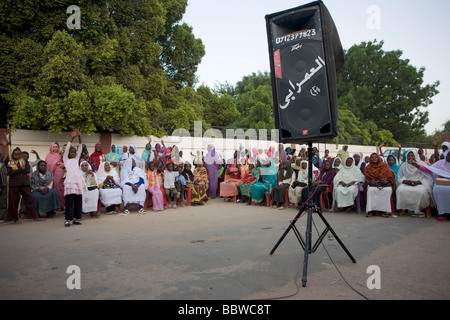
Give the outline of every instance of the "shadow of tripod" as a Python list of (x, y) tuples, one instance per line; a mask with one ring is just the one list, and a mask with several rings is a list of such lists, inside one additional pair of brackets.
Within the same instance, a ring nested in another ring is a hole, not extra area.
[[(270, 255), (273, 255), (275, 251), (290, 231), (293, 230), (304, 252), (303, 274), (302, 281), (302, 286), (306, 287), (307, 277), (308, 260), (309, 254), (314, 253), (322, 242), (327, 233), (331, 232), (335, 238), (352, 261), (354, 264), (356, 261), (335, 232), (323, 215), (320, 206), (312, 200), (314, 192), (312, 185), (312, 151), (313, 153), (312, 143), (308, 143), (308, 148), (309, 162), (308, 175), (309, 195), (308, 200), (303, 203), (297, 215), (291, 222), (289, 226), (270, 253)], [(326, 227), (317, 240), (313, 247), (312, 244), (312, 214), (316, 212), (324, 223)], [(303, 238), (300, 232), (295, 225), (306, 210), (307, 214), (307, 222), (305, 234), (305, 238)]]

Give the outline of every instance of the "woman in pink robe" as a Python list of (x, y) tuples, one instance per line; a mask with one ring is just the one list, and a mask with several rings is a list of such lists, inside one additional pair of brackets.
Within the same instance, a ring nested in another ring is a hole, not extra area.
[(64, 165), (60, 151), (59, 143), (53, 142), (50, 147), (50, 151), (47, 155), (45, 160), (47, 164), (47, 170), (53, 174), (53, 188), (57, 190), (58, 197), (60, 208), (64, 209), (65, 205), (64, 186), (64, 178), (65, 172)]

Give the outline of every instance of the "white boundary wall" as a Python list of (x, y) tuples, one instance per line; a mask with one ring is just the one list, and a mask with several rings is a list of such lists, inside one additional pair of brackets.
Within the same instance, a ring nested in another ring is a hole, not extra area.
[[(251, 150), (254, 148), (267, 150), (271, 147), (277, 147), (278, 143), (276, 141), (239, 138), (232, 139), (216, 138), (212, 135), (208, 135), (205, 131), (204, 137), (174, 136), (163, 137), (162, 139), (167, 147), (175, 145), (182, 151), (184, 160), (192, 162), (193, 158), (190, 153), (196, 154), (197, 151), (203, 151), (205, 155), (208, 144), (214, 144), (219, 154), (224, 155), (227, 159), (232, 157), (234, 152), (242, 147)], [(35, 160), (35, 156), (30, 153), (31, 150), (36, 150), (43, 160), (48, 154), (51, 142), (57, 141), (61, 146), (68, 142), (71, 138), (71, 132), (55, 133), (50, 133), (46, 131), (17, 130), (12, 132), (12, 148), (19, 147), (21, 150), (29, 152), (31, 161)], [(121, 145), (119, 146), (134, 144), (137, 148), (138, 154), (142, 154), (148, 141), (148, 137), (139, 137), (135, 136), (123, 137), (117, 134), (111, 134), (111, 143)], [(365, 157), (376, 151), (375, 146), (365, 146), (349, 145), (348, 152), (352, 155), (355, 153), (362, 153)], [(100, 142), (100, 134), (82, 135), (82, 142), (86, 144), (90, 154), (94, 152), (94, 148), (95, 144)], [(318, 148), (322, 157), (326, 149), (330, 150), (330, 155), (333, 156), (344, 146), (331, 143), (312, 144)], [(161, 142), (161, 138), (152, 137), (152, 147)], [(426, 148), (425, 153), (428, 158), (434, 151)], [(307, 145), (295, 145), (297, 150), (304, 146), (307, 150)], [(106, 154), (111, 150), (102, 150)], [(78, 144), (78, 138), (73, 141)], [(383, 151), (391, 148), (384, 147)], [(285, 148), (291, 144), (284, 144)]]

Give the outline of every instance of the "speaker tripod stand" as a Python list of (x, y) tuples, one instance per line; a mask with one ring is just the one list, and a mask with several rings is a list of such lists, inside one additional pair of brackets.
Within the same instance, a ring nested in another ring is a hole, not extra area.
[[(320, 206), (312, 200), (303, 203), (303, 204), (295, 218), (291, 222), (289, 226), (270, 253), (270, 255), (273, 255), (275, 251), (290, 231), (293, 230), (304, 252), (303, 274), (302, 281), (302, 286), (305, 287), (307, 280), (307, 274), (309, 254), (314, 253), (322, 242), (327, 233), (331, 232), (340, 245), (347, 254), (353, 263), (357, 262), (345, 246), (323, 215)], [(326, 227), (317, 240), (313, 247), (312, 244), (312, 214), (316, 212), (324, 223)], [(312, 187), (312, 143), (309, 143), (308, 153), (309, 157), (309, 199), (312, 199), (312, 195), (314, 191)], [(307, 222), (305, 234), (305, 238), (303, 238), (300, 232), (295, 225), (306, 210), (307, 214)]]

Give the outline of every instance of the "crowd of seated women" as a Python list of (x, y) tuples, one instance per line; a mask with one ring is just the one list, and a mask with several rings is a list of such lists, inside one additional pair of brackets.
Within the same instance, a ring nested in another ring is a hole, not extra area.
[[(209, 145), (204, 156), (202, 151), (192, 154), (193, 160), (187, 163), (177, 146), (166, 147), (163, 141), (152, 146), (150, 138), (142, 154), (138, 155), (136, 145), (121, 146), (114, 144), (105, 154), (100, 144), (95, 145), (94, 151), (91, 155), (84, 144), (80, 146), (79, 170), (86, 184), (82, 197), (82, 212), (98, 218), (104, 206), (107, 214), (129, 215), (134, 205), (142, 215), (149, 204), (155, 212), (188, 204), (203, 206), (209, 199), (219, 197), (225, 200), (272, 207), (281, 210), (291, 207), (299, 208), (309, 199), (323, 206), (322, 196), (329, 199), (329, 207), (338, 210), (352, 211), (357, 204), (366, 209), (367, 218), (379, 214), (386, 217), (407, 212), (414, 216), (423, 216), (433, 208), (441, 222), (450, 211), (450, 187), (447, 182), (450, 177), (450, 143), (444, 142), (439, 153), (436, 142), (435, 154), (429, 160), (414, 149), (402, 151), (400, 144), (398, 157), (390, 156), (384, 160), (380, 146), (372, 155), (365, 157), (359, 153), (350, 154), (346, 145), (333, 158), (327, 150), (322, 158), (317, 148), (313, 148), (311, 175), (309, 178), (309, 159), (306, 149), (295, 150), (293, 146), (285, 148), (282, 144), (269, 149), (237, 150), (230, 159), (224, 159), (213, 145)], [(66, 172), (63, 159), (64, 147), (55, 142), (50, 145), (45, 161), (35, 152), (38, 160), (30, 162), (28, 153), (15, 148), (13, 153), (8, 156), (5, 142), (1, 147), (2, 159), (0, 169), (0, 220), (4, 222), (14, 220), (11, 216), (21, 212), (28, 218), (36, 219), (43, 215), (51, 217), (65, 208), (64, 183)], [(7, 188), (10, 196), (6, 202)]]

